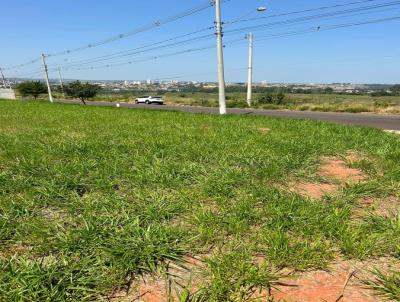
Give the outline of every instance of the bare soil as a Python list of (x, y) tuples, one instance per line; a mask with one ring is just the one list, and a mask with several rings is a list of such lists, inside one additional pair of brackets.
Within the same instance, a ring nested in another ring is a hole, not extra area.
[(339, 186), (335, 184), (321, 183), (308, 183), (302, 182), (304, 183), (298, 183), (291, 186), (290, 190), (302, 196), (317, 199), (321, 199), (323, 196), (332, 194), (336, 192), (339, 188)]
[(324, 158), (322, 164), (319, 169), (318, 173), (321, 177), (325, 177), (337, 180), (342, 182), (349, 183), (354, 183), (363, 181), (367, 179), (367, 177), (361, 170), (354, 168), (349, 167), (346, 162), (340, 159), (334, 158)]
[(380, 258), (367, 261), (358, 261), (340, 260), (330, 266), (327, 271), (314, 271), (299, 273), (281, 280), (286, 285), (281, 285), (272, 290), (271, 295), (276, 301), (283, 300), (287, 302), (312, 302), (316, 301), (337, 302), (377, 302), (388, 301), (381, 297), (374, 295), (372, 291), (366, 287), (365, 281), (375, 278), (371, 272), (375, 267), (382, 271), (387, 271), (399, 268), (400, 264), (399, 260), (392, 258)]

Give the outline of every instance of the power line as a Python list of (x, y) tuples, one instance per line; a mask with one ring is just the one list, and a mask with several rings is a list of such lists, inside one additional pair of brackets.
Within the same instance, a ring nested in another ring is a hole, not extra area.
[[(109, 64), (97, 66), (88, 67), (80, 68), (73, 68), (73, 70), (90, 70), (101, 69), (120, 66), (127, 65), (140, 62), (143, 62), (155, 60), (162, 58), (174, 56), (182, 54), (190, 53), (208, 49), (216, 48), (213, 44), (212, 46), (208, 46), (197, 48), (192, 48), (184, 50), (171, 53), (154, 56), (138, 60), (133, 60), (125, 62), (121, 62), (112, 64)], [(65, 70), (72, 70), (69, 68)]]
[(372, 24), (379, 23), (394, 21), (398, 21), (400, 20), (400, 16), (396, 16), (394, 17), (390, 17), (386, 18), (369, 20), (365, 21), (355, 22), (340, 24), (325, 26), (320, 26), (298, 31), (289, 32), (273, 34), (266, 35), (262, 35), (257, 37), (257, 41), (261, 41), (276, 38), (291, 36), (303, 34), (308, 33), (318, 32), (332, 30), (343, 28), (346, 28), (359, 26)]
[[(64, 55), (87, 49), (96, 47), (138, 34), (144, 32), (148, 31), (152, 29), (160, 27), (162, 25), (168, 24), (203, 11), (210, 7), (214, 6), (214, 0), (211, 0), (201, 5), (190, 9), (189, 9), (172, 16), (161, 19), (152, 23), (111, 37), (103, 40), (88, 44), (75, 48), (57, 52), (48, 54), (46, 54), (46, 57), (51, 57)], [(37, 58), (24, 63), (8, 67), (3, 68), (3, 70), (9, 70), (21, 68), (35, 63), (40, 62), (41, 58)], [(232, 0), (224, 0), (224, 2), (228, 2)]]
[[(327, 26), (320, 26), (299, 31), (288, 32), (273, 34), (268, 35), (258, 36), (257, 41), (261, 41), (269, 39), (291, 36), (307, 33), (317, 32), (338, 29), (343, 28), (352, 27), (384, 22), (395, 21), (400, 20), (400, 15), (399, 16), (386, 18), (369, 20), (360, 22), (356, 22), (339, 24)], [(216, 46), (207, 46), (199, 48), (190, 49), (162, 55), (150, 57), (143, 60), (139, 60), (126, 62), (121, 62), (114, 64), (109, 64), (100, 66), (96, 66), (87, 68), (79, 68), (76, 70), (91, 70), (96, 69), (113, 67), (126, 65), (138, 62), (150, 61), (151, 60), (178, 55), (186, 53), (204, 50), (213, 48)], [(225, 43), (225, 45), (232, 45), (239, 44), (243, 43), (244, 39), (243, 38), (230, 41)]]
[(340, 11), (332, 12), (316, 15), (302, 17), (298, 18), (290, 19), (274, 22), (255, 25), (230, 30), (224, 32), (227, 34), (236, 32), (256, 30), (262, 28), (271, 27), (279, 25), (285, 25), (304, 22), (316, 19), (320, 19), (338, 16), (339, 15), (344, 15), (356, 12), (371, 10), (378, 8), (400, 5), (400, 1), (395, 1), (389, 3), (363, 7), (359, 8), (351, 9)]
[[(162, 44), (208, 30), (212, 29), (214, 27), (207, 27), (188, 33), (176, 36), (168, 39), (131, 49), (117, 52), (89, 59), (86, 59), (70, 62), (59, 67), (69, 68), (75, 66), (80, 66), (94, 63), (133, 55), (163, 48), (166, 48), (188, 43), (213, 36), (213, 34), (199, 36), (181, 41), (164, 45)], [(239, 28), (227, 31), (226, 34), (236, 33), (242, 31), (247, 31), (253, 29), (259, 30), (257, 29), (280, 25), (287, 25), (296, 24), (317, 19), (329, 18), (342, 15), (350, 16), (348, 14), (356, 12), (363, 12), (374, 9), (388, 7), (400, 4), (400, 0), (392, 2), (376, 5), (361, 7), (340, 11), (291, 19), (271, 23)], [(362, 1), (352, 2), (344, 4), (338, 5), (321, 7), (307, 10), (284, 13), (266, 17), (249, 19), (247, 20), (264, 19), (270, 17), (287, 15), (304, 12), (328, 9), (329, 8), (339, 7), (375, 1), (376, 0), (364, 0)], [(32, 64), (39, 61), (38, 59), (26, 63), (6, 68), (3, 70), (7, 70)], [(27, 74), (34, 74), (42, 71), (32, 72)], [(208, 3), (209, 7), (214, 3)], [(154, 47), (157, 45), (162, 45), (158, 47)]]
[[(137, 60), (126, 61), (122, 62), (118, 62), (111, 64), (102, 65), (89, 67), (79, 68), (67, 68), (64, 70), (90, 70), (106, 68), (114, 67), (118, 66), (127, 65), (139, 62), (144, 62), (158, 59), (173, 56), (200, 51), (215, 48), (215, 45), (209, 45), (211, 46), (207, 46), (196, 48), (192, 48), (165, 54), (157, 55)], [(226, 42), (225, 44), (227, 44), (243, 40), (243, 38), (239, 38), (241, 39), (237, 39)]]
[[(180, 19), (187, 17), (205, 10), (210, 7), (214, 6), (214, 1), (209, 1), (199, 6), (190, 9), (169, 17), (155, 21), (151, 23), (124, 33), (119, 34), (103, 40), (84, 45), (79, 47), (58, 52), (54, 53), (47, 54), (46, 57), (51, 57), (64, 55), (83, 50), (100, 46), (109, 43), (138, 34), (144, 32), (148, 31), (152, 29), (157, 28), (163, 25), (174, 22)], [(231, 0), (225, 0), (226, 2)]]
[[(155, 81), (158, 81), (169, 80), (185, 78), (189, 77), (196, 76), (206, 75), (215, 74), (214, 70), (213, 72), (206, 72), (202, 73), (190, 74), (175, 76), (152, 79)], [(238, 68), (230, 68), (225, 70), (228, 70), (232, 71), (235, 70), (245, 70), (249, 67), (242, 67)]]
[[(71, 62), (62, 66), (80, 63), (88, 64), (101, 61), (100, 59), (108, 60), (113, 58), (117, 58), (120, 55), (126, 54), (127, 56), (144, 52), (156, 49), (154, 46), (179, 39), (193, 34), (212, 29), (214, 27), (208, 27), (161, 41), (135, 48), (89, 59), (85, 59)], [(288, 20), (278, 22), (232, 30), (227, 32), (228, 33), (240, 31), (246, 31), (255, 27), (263, 27), (284, 24), (289, 24), (317, 18), (321, 18), (334, 15), (343, 14), (366, 9), (374, 9), (374, 8), (400, 4), (398, 1), (385, 4), (359, 8), (337, 12)], [(265, 17), (254, 18), (245, 20), (236, 20), (226, 23), (231, 24), (244, 21), (249, 21), (288, 15), (308, 12), (352, 5), (376, 1), (377, 0), (365, 0), (361, 1), (356, 1), (348, 3), (321, 7), (299, 11), (288, 12)], [(138, 29), (109, 38), (96, 43), (89, 44), (75, 49), (62, 51), (58, 53), (50, 54), (46, 56), (56, 56), (64, 54), (68, 54), (72, 52), (101, 45), (119, 39), (135, 34)], [(214, 5), (214, 0), (212, 0), (205, 4), (185, 11), (179, 14), (161, 20), (159, 25), (169, 23), (193, 14)], [(10, 70), (24, 67), (40, 61), (40, 58), (25, 63), (5, 68), (2, 70)], [(171, 44), (163, 47), (169, 47), (174, 46), (174, 44)], [(157, 22), (150, 24), (154, 27)], [(191, 40), (179, 42), (182, 43), (188, 42)], [(152, 49), (144, 50), (149, 47), (153, 47)], [(226, 0), (223, 2), (227, 2), (231, 0)], [(199, 39), (205, 37), (198, 37)]]
[(4, 68), (2, 69), (5, 70), (9, 70), (18, 69), (23, 67), (28, 66), (37, 62), (40, 62), (41, 59), (39, 58), (37, 59), (35, 59), (27, 62), (12, 66)]
[[(324, 20), (328, 20), (340, 18), (344, 17), (357, 16), (368, 14), (368, 12), (362, 12), (364, 13), (360, 13), (343, 16), (335, 16), (328, 18), (324, 18)], [(308, 23), (312, 22), (314, 20), (310, 20), (308, 21), (301, 22), (294, 24), (284, 24), (289, 26), (293, 25), (297, 25), (301, 24)], [(259, 32), (260, 31), (262, 32), (270, 29), (266, 28), (263, 28), (257, 29), (255, 28), (251, 31), (255, 32)], [(393, 9), (383, 9), (385, 10), (380, 10), (376, 12), (381, 12), (391, 10)], [(234, 34), (242, 31), (243, 30), (238, 30), (240, 31), (229, 33), (227, 34)], [(246, 30), (243, 31), (247, 32)]]
[[(84, 65), (130, 56), (163, 48), (173, 47), (178, 45), (185, 44), (213, 36), (213, 34), (199, 36), (189, 39), (155, 47), (155, 45), (158, 45), (197, 33), (214, 28), (212, 27), (208, 27), (196, 31), (181, 35), (165, 40), (128, 50), (118, 52), (90, 59), (80, 60), (61, 65), (61, 68)], [(348, 16), (349, 13), (361, 11), (372, 10), (378, 8), (396, 5), (400, 4), (400, 1), (385, 4), (363, 7), (343, 11), (331, 12), (327, 14), (323, 14), (303, 17), (301, 18), (290, 19), (282, 21), (254, 26), (255, 27), (266, 27), (278, 25), (289, 25), (296, 24), (315, 19), (331, 18), (335, 16), (339, 16), (344, 14)], [(376, 0), (365, 0), (363, 1), (353, 2), (346, 4), (332, 6), (330, 7), (335, 7), (359, 3), (371, 2)], [(231, 30), (226, 33), (228, 34), (241, 31), (246, 31), (250, 28), (248, 27)], [(329, 8), (327, 7), (313, 9), (313, 10)]]
[[(140, 47), (132, 49), (114, 53), (108, 55), (92, 58), (95, 59), (100, 58), (110, 57), (114, 55), (121, 54), (140, 49), (144, 49), (148, 46), (152, 46), (162, 44), (162, 43), (178, 39), (179, 38), (187, 36), (207, 30), (213, 29), (215, 27), (209, 27), (185, 34), (178, 36), (165, 40), (158, 42), (157, 42)], [(340, 7), (345, 6), (375, 1), (377, 0), (362, 0), (364, 1), (360, 1), (343, 4), (339, 5), (329, 6), (312, 9), (305, 10), (301, 11), (285, 13), (277, 15), (272, 16), (272, 17), (276, 16), (280, 16), (293, 14), (295, 13), (312, 11), (330, 8)], [(231, 21), (226, 23), (224, 24), (231, 24), (237, 22), (235, 21)], [(76, 62), (85, 61), (87, 60), (85, 60), (80, 60)], [(203, 37), (199, 37), (197, 38), (201, 38)]]
[(241, 22), (245, 22), (254, 21), (262, 19), (266, 19), (279, 17), (291, 15), (295, 14), (299, 14), (316, 11), (342, 7), (355, 5), (359, 4), (368, 3), (376, 1), (377, 0), (365, 0), (361, 1), (358, 1), (341, 4), (338, 4), (330, 6), (326, 6), (315, 8), (314, 8), (303, 10), (288, 12), (259, 17), (250, 18), (246, 19), (241, 18), (226, 22), (224, 23), (227, 24), (233, 24)]
[[(357, 22), (347, 23), (325, 26), (326, 27), (320, 26), (297, 31), (279, 33), (259, 36), (257, 37), (257, 41), (262, 41), (277, 38), (281, 38), (290, 36), (294, 36), (308, 33), (312, 33), (324, 31), (365, 25), (385, 22), (396, 21), (400, 21), (400, 16), (395, 16), (393, 17), (383, 18)], [(182, 54), (200, 51), (215, 48), (213, 44), (212, 46), (208, 46), (180, 51), (147, 58), (140, 60), (125, 62), (121, 62), (114, 64), (109, 64), (100, 66), (96, 66), (85, 68), (79, 68), (75, 70), (91, 70), (98, 69), (107, 68), (126, 65), (131, 64), (135, 62), (143, 62)], [(225, 45), (236, 45), (244, 43), (244, 39), (237, 39), (225, 43)], [(179, 77), (171, 77), (174, 78), (181, 78), (185, 76), (181, 76)]]
[(173, 47), (178, 45), (187, 44), (191, 42), (196, 42), (202, 40), (206, 38), (209, 38), (214, 36), (214, 34), (209, 34), (200, 36), (185, 40), (164, 45), (160, 46), (154, 46), (154, 44), (151, 44), (152, 47), (150, 48), (143, 49), (143, 47), (138, 48), (143, 50), (139, 50), (131, 52), (127, 52), (123, 54), (103, 56), (103, 58), (85, 60), (77, 61), (69, 63), (62, 65), (60, 65), (60, 68), (66, 68), (74, 66), (78, 66), (90, 64), (115, 59), (134, 55), (160, 49)]
[[(87, 62), (91, 62), (92, 60), (105, 59), (119, 55), (121, 55), (141, 50), (148, 51), (143, 49), (145, 49), (176, 40), (199, 33), (209, 30), (213, 29), (215, 27), (207, 27), (198, 30), (183, 34), (167, 39), (160, 41), (151, 43), (138, 47), (122, 51), (120, 51), (108, 54), (87, 59), (83, 59), (75, 61), (67, 62), (69, 63), (62, 65), (64, 66), (72, 64)], [(199, 37), (194, 38), (198, 40)]]

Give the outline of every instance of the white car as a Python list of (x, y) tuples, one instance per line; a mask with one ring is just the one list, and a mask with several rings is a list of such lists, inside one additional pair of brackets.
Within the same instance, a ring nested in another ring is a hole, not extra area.
[(156, 104), (163, 105), (165, 101), (164, 100), (162, 97), (154, 96), (142, 96), (144, 97), (140, 97), (135, 100), (135, 103), (138, 104), (142, 103), (147, 104)]

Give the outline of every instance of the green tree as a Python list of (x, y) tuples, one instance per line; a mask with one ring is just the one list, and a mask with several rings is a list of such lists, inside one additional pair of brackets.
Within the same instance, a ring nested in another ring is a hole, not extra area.
[(28, 96), (32, 96), (36, 100), (39, 95), (47, 92), (47, 88), (46, 87), (42, 82), (38, 81), (30, 81), (26, 82), (20, 83), (16, 85), (16, 89), (22, 97)]
[(64, 87), (64, 90), (67, 96), (74, 98), (78, 98), (80, 99), (82, 103), (86, 105), (86, 100), (90, 98), (92, 98), (97, 95), (97, 93), (102, 89), (97, 85), (96, 85), (88, 83), (81, 83), (80, 81), (76, 81), (74, 82), (69, 84)]

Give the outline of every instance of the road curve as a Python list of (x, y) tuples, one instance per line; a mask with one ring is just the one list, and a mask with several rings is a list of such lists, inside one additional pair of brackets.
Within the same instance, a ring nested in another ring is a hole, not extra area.
[[(309, 119), (332, 122), (349, 125), (358, 125), (383, 129), (400, 131), (400, 115), (383, 115), (367, 113), (363, 114), (357, 113), (318, 112), (306, 111), (299, 111), (277, 110), (230, 108), (227, 113), (231, 114), (264, 116), (299, 119)], [(184, 112), (216, 114), (218, 113), (218, 108), (208, 107), (180, 106), (176, 106), (166, 105), (162, 106), (158, 105), (151, 105), (124, 103), (120, 103), (120, 108), (131, 108), (152, 109)], [(97, 106), (116, 107), (118, 103), (112, 102), (104, 102), (88, 101), (87, 105)], [(81, 104), (77, 101), (63, 100), (56, 100), (56, 102), (67, 104)]]

